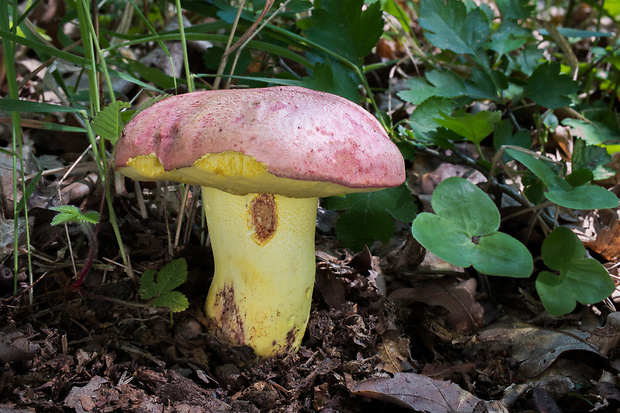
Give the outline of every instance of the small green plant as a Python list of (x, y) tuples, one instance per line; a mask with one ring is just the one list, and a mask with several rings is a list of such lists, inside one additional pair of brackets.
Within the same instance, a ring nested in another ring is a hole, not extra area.
[(441, 182), (434, 190), (431, 201), (435, 214), (423, 212), (417, 215), (412, 226), (412, 234), (423, 246), (439, 257), (456, 266), (465, 267), (473, 266), (479, 272), (491, 275), (517, 277), (528, 277), (532, 274), (533, 264), (532, 258), (526, 247), (513, 237), (498, 231), (500, 224), (500, 215), (496, 206), (484, 192), (472, 183), (462, 178), (452, 177)]
[(100, 218), (100, 214), (95, 211), (82, 212), (79, 208), (73, 205), (62, 205), (64, 206), (53, 207), (49, 208), (59, 213), (52, 219), (51, 225), (55, 225), (77, 223), (82, 226), (87, 234), (92, 233), (91, 225), (99, 223)]
[[(581, 97), (591, 95), (595, 73), (608, 70), (599, 78), (617, 79), (617, 47), (596, 48), (598, 59), (587, 65), (579, 61), (570, 48), (572, 40), (587, 37), (599, 39), (610, 35), (601, 31), (557, 28), (541, 20), (532, 1), (495, 0), (496, 11), (485, 2), (420, 0), (417, 11), (425, 39), (417, 38), (423, 44), (412, 49), (424, 62), (425, 74), (407, 79), (409, 89), (398, 92), (400, 98), (414, 106), (411, 116), (396, 126), (404, 142), (419, 151), (452, 163), (461, 163), (489, 177), (488, 185), (527, 209), (538, 210), (544, 232), (559, 223), (559, 207), (577, 210), (617, 208), (620, 202), (615, 194), (597, 185), (593, 181), (607, 178), (615, 173), (609, 166), (612, 153), (618, 150), (618, 126), (615, 112), (600, 103), (591, 103)], [(452, 264), (464, 267), (472, 265), (480, 273), (526, 277), (532, 272), (532, 259), (527, 249), (513, 238), (499, 232), (500, 214), (492, 201), (482, 190), (457, 178), (449, 178), (438, 186), (431, 197), (435, 214), (423, 213), (417, 216), (412, 226), (412, 234), (426, 248)], [(570, 239), (576, 258), (562, 263), (543, 253), (543, 258), (549, 267), (560, 272), (559, 277), (547, 272), (540, 273), (536, 285), (544, 306), (551, 314), (565, 314), (575, 308), (575, 302), (592, 303), (600, 301), (611, 293), (609, 276), (600, 272), (588, 279), (580, 269), (594, 264), (582, 264), (585, 248), (573, 234)], [(559, 125), (567, 129), (575, 143), (569, 151), (570, 160), (558, 162), (545, 155), (545, 149), (555, 144), (552, 139)], [(500, 159), (504, 163), (514, 160), (525, 167), (522, 176), (523, 192), (503, 184), (507, 176), (495, 173), (495, 165)], [(559, 236), (571, 231), (559, 228), (548, 236), (544, 249), (551, 251), (557, 245), (570, 246)], [(472, 157), (463, 150), (462, 141), (472, 142), (478, 153)], [(482, 145), (489, 136), (493, 136), (493, 145)], [(545, 43), (535, 36), (534, 30), (543, 35)], [(496, 151), (495, 160), (489, 158), (493, 146)], [(590, 73), (587, 81), (578, 77), (584, 73)], [(535, 145), (539, 145), (541, 154), (537, 154)], [(582, 289), (580, 283), (590, 283)]]
[(92, 227), (100, 221), (100, 214), (95, 211), (90, 211), (83, 213), (78, 207), (71, 205), (62, 205), (64, 206), (52, 207), (49, 209), (59, 212), (52, 220), (51, 225), (71, 224), (75, 223), (80, 225), (89, 242), (89, 252), (83, 267), (71, 288), (73, 291), (80, 287), (89, 271), (94, 261), (97, 249), (97, 239), (95, 230)]
[(189, 305), (188, 300), (184, 294), (178, 291), (172, 291), (185, 282), (187, 278), (187, 264), (185, 259), (179, 258), (167, 264), (157, 272), (154, 270), (148, 270), (144, 272), (140, 278), (140, 297), (144, 300), (148, 300), (152, 299), (151, 304), (154, 306), (170, 308), (172, 322), (172, 313), (184, 311)]
[(586, 251), (582, 243), (572, 231), (565, 227), (558, 227), (546, 237), (542, 245), (542, 258), (545, 265), (556, 272), (542, 271), (538, 276), (536, 282), (536, 289), (546, 311), (553, 315), (561, 315), (566, 314), (574, 310), (577, 302), (584, 304), (593, 304), (601, 301), (610, 295), (615, 289), (615, 284), (605, 267), (593, 258), (585, 258)]

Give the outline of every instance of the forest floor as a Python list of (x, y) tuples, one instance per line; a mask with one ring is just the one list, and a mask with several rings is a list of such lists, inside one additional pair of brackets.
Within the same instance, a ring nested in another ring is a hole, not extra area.
[[(189, 278), (179, 289), (189, 299), (189, 309), (171, 316), (166, 308), (148, 307), (139, 296), (139, 283), (126, 272), (106, 209), (98, 229), (96, 259), (80, 288), (74, 288), (76, 277), (83, 267), (91, 245), (79, 226), (50, 226), (55, 211), (48, 209), (61, 203), (77, 205), (83, 210), (99, 210), (104, 192), (94, 162), (85, 154), (88, 144), (81, 134), (37, 128), (37, 121), (73, 123), (70, 116), (58, 115), (51, 120), (38, 115), (24, 122), (24, 174), (35, 174), (43, 165), (47, 170), (28, 200), (31, 270), (27, 259), (25, 221), (21, 222), (17, 291), (14, 296), (13, 251), (13, 198), (13, 176), (10, 156), (0, 151), (0, 413), (35, 412), (303, 412), (620, 412), (620, 317), (615, 309), (620, 303), (618, 291), (605, 303), (579, 307), (567, 316), (548, 316), (536, 296), (534, 279), (511, 279), (483, 276), (472, 270), (454, 267), (426, 252), (412, 237), (409, 225), (396, 223), (399, 229), (389, 244), (376, 243), (358, 254), (344, 248), (334, 235), (333, 212), (320, 209), (316, 241), (317, 274), (309, 322), (299, 352), (284, 357), (258, 360), (248, 348), (230, 348), (209, 335), (203, 307), (214, 268), (210, 246), (201, 244), (204, 233), (196, 202), (197, 187), (189, 195), (179, 233), (176, 222), (183, 196), (177, 185), (140, 183), (145, 205), (143, 212), (136, 206), (135, 189), (131, 180), (115, 187), (113, 206), (134, 274), (157, 270), (173, 259), (186, 258)], [(415, 162), (407, 164), (410, 184), (420, 201), (420, 209), (428, 210), (430, 196), (438, 183), (449, 176), (463, 176), (478, 184), (484, 179), (478, 172), (417, 154)], [(21, 98), (41, 102), (41, 77), (25, 77), (40, 64), (27, 52), (18, 56), (18, 81), (24, 81)], [(618, 279), (617, 260), (602, 256), (620, 256), (615, 224), (598, 243), (590, 244), (592, 254)], [(538, 267), (543, 235), (533, 229), (527, 244)], [(0, 146), (9, 148), (12, 138), (8, 116), (1, 114)], [(528, 215), (501, 230), (519, 239), (528, 226)], [(588, 216), (590, 222), (615, 223), (618, 211), (601, 211)]]
[[(58, 188), (58, 177), (51, 176), (32, 198), (41, 204), (31, 209), (34, 284), (32, 305), (26, 279), (19, 280), (19, 296), (12, 297), (13, 278), (6, 262), (3, 268), (2, 297), (0, 304), (0, 412), (122, 411), (127, 412), (258, 412), (341, 412), (420, 411), (498, 412), (507, 411), (584, 412), (615, 411), (620, 405), (618, 343), (620, 339), (620, 318), (606, 305), (583, 307), (566, 317), (549, 317), (534, 297), (533, 280), (510, 280), (478, 276), (448, 265), (422, 250), (404, 226), (389, 245), (378, 245), (355, 255), (340, 246), (328, 225), (326, 232), (317, 231), (317, 277), (308, 328), (299, 352), (283, 358), (260, 360), (245, 348), (227, 348), (209, 335), (202, 310), (213, 268), (210, 248), (199, 246), (200, 226), (191, 227), (190, 242), (174, 251), (174, 256), (187, 259), (189, 279), (180, 289), (190, 300), (190, 308), (171, 319), (167, 309), (139, 306), (138, 287), (121, 268), (113, 232), (104, 219), (99, 232), (98, 258), (80, 289), (72, 289), (74, 274), (80, 270), (89, 245), (80, 230), (70, 226), (77, 271), (73, 269), (63, 226), (50, 226), (49, 194)], [(134, 271), (160, 268), (170, 257), (168, 245), (176, 226), (151, 217), (143, 221), (121, 196), (115, 204)], [(164, 201), (164, 191), (170, 204), (181, 197), (171, 188), (152, 185), (149, 205)], [(75, 199), (86, 209), (94, 209), (101, 199), (97, 184)], [(425, 174), (427, 181), (463, 172), (446, 163)], [(91, 173), (85, 168), (61, 186), (84, 185)], [(37, 157), (55, 152), (38, 138)], [(320, 209), (319, 217), (328, 217), (330, 212)], [(63, 138), (48, 137), (50, 143)]]

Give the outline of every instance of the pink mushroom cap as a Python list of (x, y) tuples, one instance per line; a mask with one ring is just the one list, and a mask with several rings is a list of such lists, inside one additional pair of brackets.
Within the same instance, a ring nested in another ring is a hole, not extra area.
[[(404, 161), (400, 152), (377, 120), (361, 107), (342, 97), (298, 87), (272, 87), (270, 88), (203, 91), (169, 97), (138, 113), (125, 127), (116, 147), (115, 169), (126, 169), (132, 158), (154, 154), (165, 171), (172, 171), (190, 167), (205, 155), (225, 153), (231, 151), (252, 157), (267, 167), (269, 175), (294, 180), (336, 184), (349, 189), (341, 193), (373, 190), (401, 185), (405, 179)], [(200, 185), (204, 183), (185, 179), (186, 183)], [(326, 196), (323, 192), (305, 196)]]

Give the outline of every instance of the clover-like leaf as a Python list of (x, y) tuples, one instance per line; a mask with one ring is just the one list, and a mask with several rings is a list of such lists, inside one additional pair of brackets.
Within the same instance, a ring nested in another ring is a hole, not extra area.
[(439, 184), (434, 191), (431, 202), (435, 213), (419, 213), (412, 225), (412, 234), (420, 244), (439, 257), (456, 266), (465, 267), (473, 266), (479, 272), (491, 275), (517, 277), (527, 277), (531, 274), (533, 266), (532, 258), (526, 247), (516, 239), (504, 233), (498, 232), (500, 221), (500, 214), (492, 200), (479, 188), (467, 180), (453, 176)]
[(536, 288), (544, 308), (549, 313), (553, 315), (564, 315), (574, 310), (577, 302), (584, 304), (594, 304), (608, 297), (615, 290), (615, 284), (602, 264), (594, 259), (585, 257), (585, 249), (582, 243), (572, 231), (565, 227), (558, 227), (545, 239), (542, 245), (542, 259), (546, 266), (558, 273), (543, 271), (538, 275), (536, 282)]

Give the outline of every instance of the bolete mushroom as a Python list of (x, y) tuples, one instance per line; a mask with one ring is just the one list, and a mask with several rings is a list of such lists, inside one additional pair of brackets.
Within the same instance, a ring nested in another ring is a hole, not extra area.
[(215, 336), (223, 341), (252, 347), (257, 355), (266, 357), (297, 351), (308, 321), (315, 275), (315, 226), (318, 197), (377, 190), (402, 184), (405, 178), (404, 162), (400, 152), (374, 117), (357, 105), (341, 97), (297, 87), (273, 87), (258, 89), (203, 91), (169, 97), (140, 112), (126, 125), (116, 147), (115, 170), (131, 178), (144, 181), (167, 180), (202, 186), (205, 212), (215, 263), (215, 274), (204, 306)]

